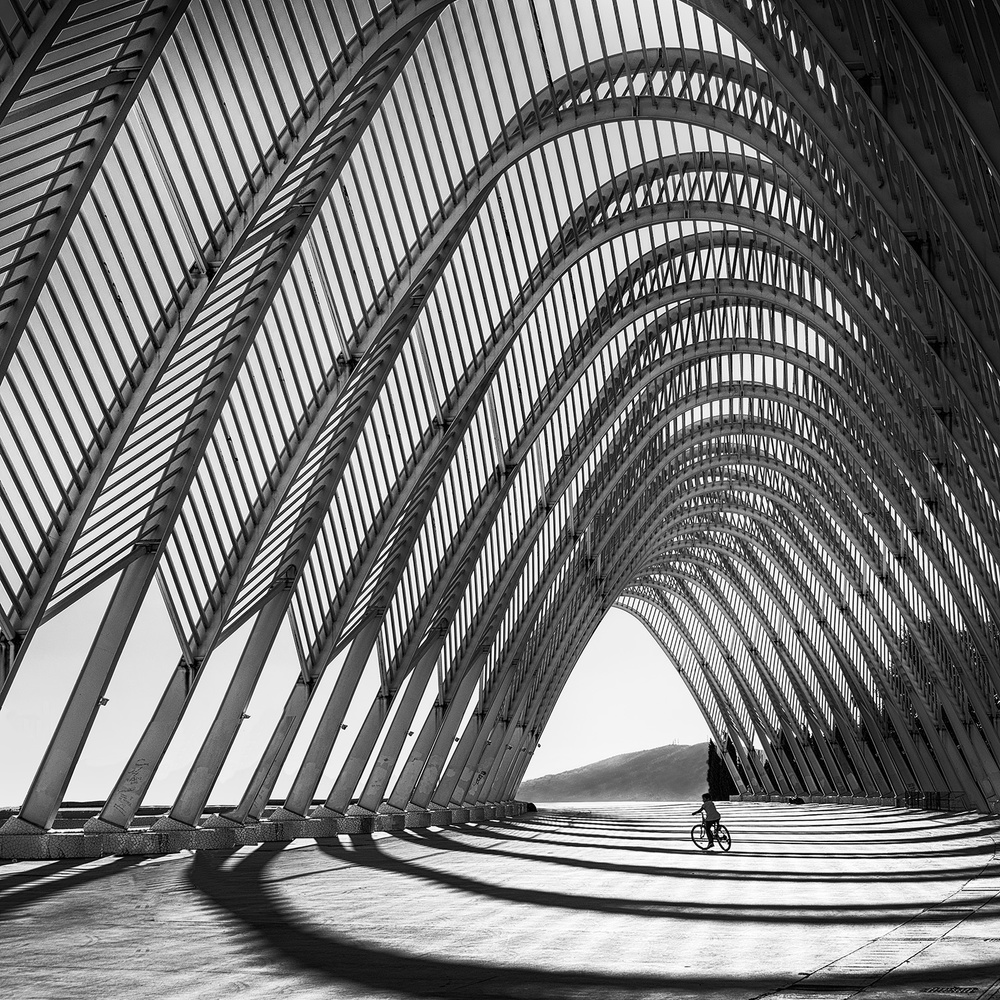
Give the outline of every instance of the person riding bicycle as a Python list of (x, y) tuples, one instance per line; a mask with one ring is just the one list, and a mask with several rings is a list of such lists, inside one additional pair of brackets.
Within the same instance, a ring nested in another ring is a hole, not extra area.
[(709, 849), (713, 846), (721, 818), (721, 815), (716, 806), (709, 793), (702, 794), (702, 806), (691, 814), (703, 813), (703, 823), (707, 836)]

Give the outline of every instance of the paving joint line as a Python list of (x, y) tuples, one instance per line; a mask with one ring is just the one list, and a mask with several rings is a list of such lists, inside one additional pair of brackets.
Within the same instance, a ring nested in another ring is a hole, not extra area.
[[(925, 908), (879, 936), (833, 960), (792, 983), (755, 996), (748, 1000), (767, 1000), (771, 998), (784, 998), (788, 1000), (799, 1000), (797, 993), (809, 993), (813, 991), (809, 980), (824, 971), (882, 942), (902, 929), (956, 899), (959, 893), (967, 890), (967, 886), (997, 861), (1000, 853), (1000, 843), (992, 830), (984, 829), (979, 834), (992, 842), (993, 851), (989, 859), (983, 863), (978, 872), (973, 875), (939, 902)], [(877, 975), (869, 982), (860, 986), (853, 984), (838, 988), (835, 983), (816, 984), (815, 990), (844, 992), (844, 997), (828, 997), (823, 1000), (850, 1000), (854, 997), (863, 997), (864, 993), (909, 961), (923, 953), (989, 903), (995, 901), (1000, 895), (1000, 890), (975, 907), (946, 931), (932, 938), (908, 938), (900, 940), (926, 940), (924, 946)], [(1000, 978), (986, 987), (976, 1000), (990, 1000), (1000, 996)]]

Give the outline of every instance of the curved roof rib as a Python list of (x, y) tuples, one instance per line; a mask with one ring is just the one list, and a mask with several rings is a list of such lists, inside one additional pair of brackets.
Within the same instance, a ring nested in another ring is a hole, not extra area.
[[(996, 71), (982, 39), (997, 27), (979, 4), (941, 22), (901, 4), (843, 0), (824, 5), (693, 0), (638, 4), (464, 0), (291, 0), (278, 6), (193, 0), (107, 7), (64, 0), (32, 5), (0, 26), (0, 716), (56, 690), (65, 708), (43, 741), (10, 832), (44, 833), (107, 731), (96, 721), (109, 696), (133, 697), (141, 668), (125, 648), (156, 608), (167, 613), (175, 662), (132, 721), (139, 738), (115, 749), (121, 769), (90, 829), (126, 830), (151, 795), (171, 798), (159, 830), (255, 823), (279, 800), (286, 821), (511, 800), (578, 657), (612, 605), (641, 621), (687, 686), (743, 793), (896, 796), (920, 789), (987, 812), (1000, 808), (1000, 356), (1000, 146), (985, 122)], [(37, 653), (40, 628), (94, 607), (94, 638), (63, 678)], [(252, 775), (238, 790), (226, 784), (236, 756)], [(253, 736), (242, 726), (252, 703), (267, 721)], [(204, 817), (224, 788), (224, 816)]]

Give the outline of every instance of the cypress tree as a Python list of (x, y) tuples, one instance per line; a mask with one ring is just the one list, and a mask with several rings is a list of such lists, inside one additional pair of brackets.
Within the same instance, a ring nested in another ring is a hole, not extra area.
[(707, 775), (708, 790), (711, 797), (716, 800), (725, 800), (737, 789), (714, 741), (710, 739), (708, 744)]

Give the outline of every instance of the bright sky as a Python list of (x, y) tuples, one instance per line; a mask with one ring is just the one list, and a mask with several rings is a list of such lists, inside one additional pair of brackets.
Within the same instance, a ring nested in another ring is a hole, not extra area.
[[(678, 742), (693, 743), (708, 739), (708, 729), (681, 680), (644, 628), (631, 615), (612, 609), (596, 633), (566, 685), (527, 773), (527, 778), (566, 770), (621, 753)], [(0, 806), (20, 805), (95, 632), (109, 592), (107, 584), (42, 628), (28, 658), (12, 687), (9, 723), (0, 730)], [(109, 703), (102, 708), (69, 788), (66, 799), (103, 799), (115, 783), (180, 656), (158, 594), (146, 602), (107, 694)], [(211, 801), (235, 801), (244, 789), (263, 745), (271, 734), (298, 669), (287, 628), (272, 650), (272, 659), (262, 678)], [(246, 630), (227, 641), (214, 656), (147, 797), (147, 803), (166, 804), (172, 802), (200, 744), (236, 661)], [(326, 794), (351, 740), (340, 740), (320, 793)], [(353, 735), (375, 691), (360, 697), (347, 720)], [(310, 731), (303, 733), (303, 747), (291, 754), (288, 771), (293, 771)], [(288, 785), (290, 774), (284, 774), (274, 793), (280, 796)]]
[(693, 744), (709, 739), (708, 726), (680, 678), (644, 627), (632, 616), (613, 608), (603, 621), (576, 666), (551, 717), (526, 774), (526, 779), (561, 772), (618, 754), (666, 745), (672, 743)]

